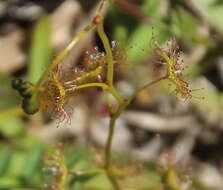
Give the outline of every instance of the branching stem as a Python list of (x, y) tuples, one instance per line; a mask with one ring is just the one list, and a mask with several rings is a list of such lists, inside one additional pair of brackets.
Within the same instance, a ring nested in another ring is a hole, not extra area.
[[(126, 100), (121, 96), (119, 92), (115, 89), (113, 85), (114, 69), (114, 63), (113, 56), (109, 40), (104, 30), (103, 21), (103, 17), (99, 14), (96, 18), (100, 21), (97, 25), (97, 31), (100, 38), (103, 44), (106, 53), (107, 63), (107, 82), (108, 86), (101, 86), (106, 94), (106, 102), (110, 112), (109, 132), (106, 143), (105, 150), (105, 169), (107, 176), (110, 180), (116, 190), (120, 190), (119, 184), (118, 183), (116, 179), (111, 170), (111, 152), (112, 142), (114, 134), (115, 125), (116, 121), (121, 114), (136, 96), (139, 92), (159, 82), (160, 81), (165, 79), (167, 77), (163, 77), (153, 81), (145, 85), (139, 89), (131, 96)], [(111, 113), (111, 106), (109, 97), (107, 93), (108, 92), (110, 92), (115, 98), (118, 102), (119, 106), (115, 113)]]
[[(116, 190), (120, 190), (120, 188), (114, 176), (113, 176), (110, 168), (111, 164), (111, 152), (112, 142), (114, 134), (115, 125), (116, 121), (126, 108), (132, 101), (136, 96), (139, 93), (143, 90), (161, 81), (162, 80), (166, 79), (166, 77), (161, 77), (143, 86), (137, 90), (136, 91), (136, 92), (125, 101), (121, 102), (119, 102), (119, 106), (116, 112), (113, 114), (111, 116), (109, 124), (109, 132), (108, 137), (106, 142), (105, 151), (105, 169), (107, 173), (107, 175), (110, 179), (116, 189)], [(123, 101), (123, 98), (122, 99)]]

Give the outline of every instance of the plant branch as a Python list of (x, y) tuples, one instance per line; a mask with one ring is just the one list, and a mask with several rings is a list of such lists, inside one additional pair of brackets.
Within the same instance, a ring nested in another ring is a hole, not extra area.
[(84, 84), (76, 87), (76, 90), (90, 87), (100, 87), (105, 91), (111, 93), (116, 100), (121, 104), (123, 104), (125, 100), (122, 97), (116, 89), (112, 86), (108, 86), (107, 84), (103, 83), (86, 83), (88, 84)]
[[(114, 186), (117, 190), (121, 189), (118, 187), (120, 186), (116, 187), (118, 184), (112, 174), (110, 170), (111, 156), (111, 152), (112, 142), (114, 134), (115, 125), (116, 121), (126, 108), (132, 101), (136, 96), (139, 93), (143, 90), (167, 78), (166, 76), (164, 77), (162, 77), (155, 80), (146, 84), (137, 90), (135, 92), (132, 96), (130, 96), (125, 102), (122, 98), (122, 102), (119, 102), (119, 107), (116, 112), (112, 115), (111, 116), (109, 124), (109, 132), (108, 137), (106, 142), (105, 151), (105, 169), (107, 173), (107, 175), (110, 179)], [(109, 89), (111, 89), (110, 87)]]
[(149, 87), (150, 87), (155, 84), (163, 80), (167, 79), (167, 76), (163, 76), (165, 77), (161, 77), (146, 84), (134, 92), (133, 95), (131, 95), (128, 99), (128, 101), (130, 104), (132, 100), (142, 91)]
[(90, 87), (100, 87), (104, 89), (105, 90), (106, 90), (110, 87), (106, 84), (104, 83), (86, 83), (88, 84), (84, 84), (76, 87), (76, 90)]
[(106, 144), (105, 151), (105, 158), (106, 156), (105, 165), (105, 169), (109, 169), (110, 167), (111, 153), (112, 139), (113, 139), (115, 123), (117, 119), (125, 109), (128, 104), (129, 103), (123, 103), (125, 104), (121, 104), (118, 109), (111, 117), (109, 125), (109, 133)]
[(102, 40), (103, 46), (104, 46), (107, 57), (107, 62), (108, 66), (107, 73), (107, 80), (110, 86), (111, 85), (112, 87), (113, 83), (114, 66), (113, 61), (113, 56), (109, 41), (109, 40), (104, 30), (103, 23), (103, 19), (100, 15), (100, 17), (102, 20), (97, 26), (97, 31), (101, 40)]
[(161, 81), (162, 80), (166, 79), (166, 76), (157, 79), (147, 84), (146, 84), (137, 90), (136, 91), (133, 95), (128, 98), (127, 101), (122, 102), (124, 103), (121, 103), (118, 109), (111, 117), (109, 125), (109, 133), (105, 149), (105, 155), (106, 159), (105, 163), (105, 167), (107, 170), (110, 166), (110, 159), (112, 141), (114, 132), (114, 129), (115, 123), (117, 119), (126, 108), (132, 101), (136, 96), (139, 93), (143, 90)]

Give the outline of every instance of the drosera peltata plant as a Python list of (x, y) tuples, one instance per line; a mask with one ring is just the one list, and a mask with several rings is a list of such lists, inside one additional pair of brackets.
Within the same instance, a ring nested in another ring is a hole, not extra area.
[[(192, 97), (189, 85), (185, 80), (183, 76), (181, 63), (179, 60), (179, 49), (173, 45), (163, 48), (154, 41), (154, 52), (160, 59), (161, 63), (165, 65), (166, 74), (152, 81), (147, 83), (137, 90), (130, 97), (123, 97), (114, 85), (114, 74), (118, 61), (116, 60), (119, 55), (115, 49), (114, 40), (111, 44), (104, 30), (104, 18), (101, 13), (105, 0), (101, 2), (98, 12), (96, 15), (88, 25), (77, 34), (74, 37), (64, 50), (58, 54), (36, 84), (34, 84), (17, 79), (13, 80), (13, 88), (18, 90), (23, 99), (22, 108), (28, 114), (34, 114), (40, 110), (49, 112), (58, 122), (58, 126), (62, 123), (69, 124), (71, 123), (69, 110), (68, 112), (66, 108), (69, 98), (71, 97), (81, 89), (92, 87), (97, 87), (101, 88), (106, 97), (106, 102), (109, 112), (110, 117), (109, 126), (109, 132), (105, 147), (105, 157), (103, 170), (113, 185), (116, 190), (122, 189), (113, 172), (111, 165), (111, 149), (115, 126), (116, 121), (126, 108), (141, 91), (164, 80), (169, 80), (175, 87), (175, 91), (178, 97), (184, 101)], [(92, 51), (85, 52), (83, 68), (78, 68), (68, 71), (64, 71), (62, 67), (63, 60), (71, 51), (78, 41), (94, 28), (95, 28), (102, 42), (105, 52), (100, 52), (96, 46)], [(111, 106), (110, 94), (116, 99), (118, 105), (115, 111)]]
[(192, 92), (194, 91), (203, 89), (204, 88), (198, 89), (191, 89), (188, 82), (185, 79), (185, 77), (183, 73), (185, 68), (183, 64), (182, 56), (182, 52), (180, 51), (175, 38), (172, 38), (166, 42), (162, 48), (153, 38), (152, 41), (155, 47), (154, 50), (154, 54), (159, 58), (158, 63), (165, 66), (166, 70), (166, 74), (164, 78), (168, 79), (170, 83), (170, 84), (174, 86), (174, 92), (179, 100), (184, 102), (189, 99), (191, 98), (204, 99), (204, 97), (198, 97), (193, 95)]
[(46, 167), (42, 168), (45, 170), (48, 171), (52, 174), (53, 181), (52, 179), (50, 184), (46, 184), (44, 185), (47, 189), (52, 190), (64, 190), (66, 186), (69, 172), (67, 167), (66, 166), (65, 162), (65, 158), (62, 152), (62, 144), (60, 143), (58, 143), (55, 148), (53, 152), (48, 156), (45, 159)]

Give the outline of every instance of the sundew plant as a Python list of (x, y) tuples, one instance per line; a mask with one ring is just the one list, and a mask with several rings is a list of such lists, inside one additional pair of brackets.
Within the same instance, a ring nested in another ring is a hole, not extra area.
[[(104, 165), (101, 171), (105, 173), (113, 185), (116, 190), (120, 190), (121, 186), (118, 181), (111, 167), (111, 148), (116, 121), (138, 94), (145, 89), (158, 84), (167, 79), (174, 87), (174, 92), (179, 100), (185, 101), (193, 97), (189, 83), (185, 79), (183, 72), (184, 67), (180, 56), (181, 54), (174, 38), (166, 42), (164, 46), (159, 45), (154, 39), (152, 39), (153, 53), (166, 70), (163, 76), (159, 76), (154, 80), (147, 83), (135, 90), (133, 94), (128, 97), (123, 97), (116, 88), (114, 82), (114, 74), (120, 63), (119, 59), (123, 59), (117, 43), (109, 39), (104, 29), (104, 18), (101, 12), (105, 1), (102, 1), (98, 10), (91, 22), (78, 33), (74, 37), (68, 45), (54, 58), (52, 62), (42, 75), (36, 84), (19, 79), (15, 79), (12, 84), (13, 88), (19, 91), (22, 98), (22, 107), (25, 113), (30, 114), (34, 114), (39, 111), (47, 112), (58, 122), (58, 126), (65, 125), (70, 125), (71, 121), (70, 117), (73, 107), (70, 105), (68, 100), (82, 89), (95, 87), (100, 88), (105, 96), (108, 111), (110, 116), (108, 137), (106, 143), (104, 151)], [(68, 71), (63, 68), (63, 59), (71, 52), (73, 48), (80, 39), (93, 29), (96, 29), (98, 35), (103, 45), (104, 51), (100, 51), (98, 47), (95, 47), (91, 50), (85, 52), (82, 67), (78, 67), (71, 69)], [(67, 169), (63, 167), (64, 171), (61, 175), (57, 176), (60, 181), (54, 189), (61, 190), (65, 189), (65, 176), (67, 176)], [(180, 189), (175, 181), (176, 175), (169, 169), (172, 173), (167, 174), (171, 189)], [(115, 110), (112, 108), (111, 95), (114, 97), (118, 105)], [(62, 162), (63, 162), (63, 159), (58, 159)]]

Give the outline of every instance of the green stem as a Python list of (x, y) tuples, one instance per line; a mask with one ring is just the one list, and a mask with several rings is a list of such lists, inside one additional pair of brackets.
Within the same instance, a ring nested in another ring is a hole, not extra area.
[[(97, 16), (102, 20), (97, 25), (97, 31), (100, 38), (103, 44), (106, 53), (107, 59), (107, 78), (108, 86), (107, 90), (114, 96), (119, 103), (119, 106), (117, 111), (113, 114), (111, 112), (111, 116), (109, 124), (109, 132), (105, 148), (105, 167), (106, 173), (116, 190), (120, 190), (120, 188), (116, 180), (115, 175), (114, 177), (110, 168), (111, 158), (111, 153), (112, 141), (114, 133), (115, 123), (117, 119), (126, 108), (139, 92), (164, 79), (163, 77), (154, 81), (151, 82), (145, 85), (134, 93), (133, 95), (129, 97), (127, 101), (124, 100), (124, 99), (119, 93), (113, 86), (114, 64), (113, 56), (109, 41), (107, 36), (104, 30), (103, 23), (103, 19), (101, 15)], [(110, 109), (110, 102), (109, 97), (107, 97), (108, 106)], [(103, 86), (103, 90), (106, 91), (106, 90)]]
[[(125, 101), (124, 100), (121, 102), (120, 103), (118, 110), (111, 116), (109, 124), (109, 132), (108, 137), (106, 142), (105, 151), (105, 170), (107, 171), (107, 175), (110, 179), (114, 186), (118, 190), (121, 188), (117, 187), (115, 186), (118, 185), (114, 177), (112, 177), (112, 174), (110, 170), (111, 156), (111, 150), (113, 137), (114, 135), (115, 123), (118, 118), (123, 112), (126, 108), (132, 101), (136, 96), (137, 94), (146, 88), (147, 88), (157, 83), (162, 80), (166, 79), (166, 77), (161, 77), (147, 84), (146, 84), (137, 90), (136, 91), (136, 92)], [(109, 89), (111, 89), (110, 87)], [(116, 182), (113, 182), (114, 181)]]
[(162, 80), (166, 79), (167, 78), (166, 76), (157, 79), (151, 82), (146, 84), (137, 90), (136, 90), (134, 94), (127, 99), (127, 101), (122, 98), (122, 97), (116, 89), (112, 86), (108, 86), (107, 84), (103, 83), (94, 83), (84, 84), (77, 87), (77, 89), (80, 89), (90, 87), (101, 87), (104, 91), (109, 92), (114, 96), (119, 103), (119, 106), (116, 112), (113, 114), (111, 116), (109, 124), (109, 132), (108, 137), (106, 142), (105, 151), (105, 167), (106, 173), (108, 177), (112, 183), (116, 190), (120, 190), (120, 188), (115, 178), (110, 170), (111, 156), (111, 150), (113, 137), (114, 135), (115, 123), (118, 118), (126, 108), (136, 96), (138, 93), (147, 88), (157, 83)]
[(115, 123), (117, 119), (125, 109), (128, 104), (127, 102), (125, 103), (120, 105), (118, 109), (111, 117), (109, 125), (109, 132), (108, 137), (106, 142), (105, 151), (105, 169), (109, 169), (110, 167), (111, 156), (109, 155), (111, 155), (111, 151), (112, 141), (114, 133)]
[(123, 104), (125, 101), (115, 88), (104, 83), (87, 83), (89, 84), (84, 84), (77, 87), (76, 86), (76, 90), (84, 88), (93, 87), (100, 87), (107, 92), (110, 92), (116, 99), (120, 104)]
[(109, 91), (116, 99), (120, 104), (124, 104), (125, 102), (124, 98), (120, 95), (118, 91), (112, 86), (111, 85), (108, 89)]
[(65, 190), (66, 182), (67, 184), (68, 174), (68, 168), (66, 167), (65, 160), (64, 156), (60, 153), (61, 155), (60, 165), (62, 173), (60, 179), (59, 184), (58, 184), (61, 190)]
[(90, 87), (100, 87), (104, 89), (105, 90), (109, 88), (109, 86), (104, 83), (86, 83), (88, 84), (84, 84), (76, 87), (76, 90)]
[(74, 37), (72, 40), (63, 51), (61, 51), (57, 57), (53, 60), (51, 64), (44, 73), (38, 82), (36, 86), (36, 90), (37, 89), (41, 88), (41, 86), (47, 79), (48, 74), (55, 68), (56, 68), (56, 66), (60, 64), (66, 55), (68, 55), (77, 42), (86, 34), (97, 25), (93, 24), (95, 23), (91, 23), (88, 25), (76, 35)]
[[(114, 69), (113, 60), (113, 56), (109, 41), (107, 36), (104, 30), (103, 24), (103, 20), (97, 25), (97, 31), (99, 36), (102, 41), (103, 45), (104, 46), (107, 57), (107, 62), (108, 66), (107, 73), (107, 80), (109, 84), (109, 85), (113, 86), (113, 79)], [(103, 19), (102, 17), (100, 18)]]
[(155, 80), (148, 83), (141, 87), (132, 94), (134, 95), (131, 95), (128, 99), (129, 104), (138, 94), (139, 93), (145, 89), (163, 80), (167, 79), (167, 76), (163, 76), (165, 77), (161, 77)]
[(122, 105), (121, 103), (117, 111), (111, 117), (109, 124), (109, 132), (108, 137), (106, 142), (105, 151), (105, 170), (108, 177), (112, 183), (116, 190), (120, 190), (122, 188), (120, 188), (118, 183), (115, 177), (116, 176), (113, 176), (110, 166), (111, 160), (111, 154), (112, 140), (114, 135), (115, 123), (117, 119), (125, 109), (128, 104), (129, 103), (123, 103)]

